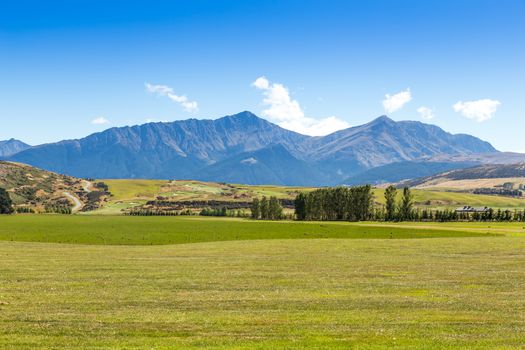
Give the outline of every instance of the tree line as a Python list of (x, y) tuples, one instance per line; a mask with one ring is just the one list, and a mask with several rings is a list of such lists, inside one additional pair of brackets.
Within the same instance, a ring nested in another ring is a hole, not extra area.
[(295, 200), (295, 213), (297, 220), (334, 221), (338, 220), (351, 221), (364, 221), (373, 219), (373, 193), (370, 185), (350, 187), (321, 188), (308, 193), (300, 193)]
[(296, 220), (319, 221), (385, 221), (389, 222), (410, 221), (436, 222), (459, 221), (506, 221), (525, 222), (525, 210), (499, 210), (488, 209), (482, 212), (459, 212), (449, 209), (423, 209), (415, 208), (412, 191), (407, 186), (400, 191), (394, 186), (387, 187), (384, 192), (384, 205), (374, 206), (374, 196), (370, 185), (350, 187), (323, 188), (307, 193), (299, 193), (295, 199), (295, 216)]
[(277, 197), (271, 196), (268, 201), (267, 196), (263, 196), (261, 200), (254, 198), (252, 202), (251, 209), (251, 219), (275, 220), (279, 220), (283, 218), (283, 208)]

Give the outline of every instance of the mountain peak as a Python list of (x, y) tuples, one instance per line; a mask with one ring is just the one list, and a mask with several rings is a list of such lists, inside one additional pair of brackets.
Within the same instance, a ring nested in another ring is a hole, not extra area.
[(373, 120), (369, 123), (367, 123), (371, 125), (380, 124), (386, 124), (384, 123), (391, 124), (395, 124), (396, 122), (387, 116), (386, 115), (382, 115)]
[(27, 149), (31, 146), (19, 140), (12, 138), (11, 139), (2, 141), (0, 139), (0, 157), (9, 157), (17, 153)]
[(242, 128), (255, 126), (259, 126), (267, 124), (272, 124), (264, 119), (259, 117), (253, 113), (249, 111), (244, 111), (239, 113), (225, 116), (216, 120), (219, 124), (228, 125), (235, 125)]
[(235, 120), (259, 120), (263, 119), (259, 117), (253, 113), (249, 111), (244, 111), (242, 112), (224, 117), (225, 118), (227, 118)]

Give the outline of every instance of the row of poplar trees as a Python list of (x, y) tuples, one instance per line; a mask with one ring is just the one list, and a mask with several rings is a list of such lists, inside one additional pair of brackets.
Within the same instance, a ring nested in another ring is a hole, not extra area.
[(385, 191), (385, 207), (379, 210), (375, 210), (373, 205), (374, 199), (372, 189), (370, 185), (364, 185), (366, 186), (325, 188), (320, 189), (307, 193), (300, 193), (295, 200), (295, 213), (297, 220), (328, 221), (365, 221), (370, 220), (393, 221), (406, 221), (415, 219), (415, 212), (413, 206), (413, 200), (411, 192), (409, 188), (404, 188), (399, 203), (397, 200), (398, 194), (398, 190), (393, 186), (388, 187)]
[(277, 198), (273, 196), (268, 199), (264, 195), (261, 200), (254, 198), (252, 202), (251, 209), (251, 215), (252, 219), (275, 220), (280, 220), (283, 216), (283, 208), (281, 204)]
[(371, 185), (349, 187), (322, 188), (308, 193), (300, 193), (295, 200), (295, 212), (297, 220), (332, 221), (338, 220), (355, 221), (364, 221), (373, 219), (373, 195)]
[[(413, 202), (413, 197), (411, 192), (409, 188), (405, 187), (403, 190), (401, 199), (397, 202), (398, 192), (396, 187), (391, 185), (385, 189), (385, 202), (384, 213), (378, 213), (378, 216), (383, 216), (383, 221), (410, 221), (415, 219), (415, 214)], [(381, 217), (376, 218), (381, 220)]]

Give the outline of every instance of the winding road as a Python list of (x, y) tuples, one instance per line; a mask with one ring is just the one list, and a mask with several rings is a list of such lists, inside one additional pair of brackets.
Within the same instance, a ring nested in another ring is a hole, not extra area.
[(74, 207), (72, 208), (72, 212), (76, 212), (80, 210), (82, 208), (83, 204), (77, 197), (68, 192), (63, 192), (64, 196), (71, 200), (75, 203)]
[(93, 191), (93, 183), (86, 180), (82, 180), (82, 186), (84, 190), (84, 191), (88, 193)]
[[(84, 205), (80, 199), (76, 196), (70, 193), (70, 192), (65, 191), (64, 190), (63, 195), (69, 199), (74, 202), (74, 206), (72, 208), (72, 212), (76, 212), (80, 210)], [(86, 180), (82, 180), (82, 186), (84, 190), (84, 191), (88, 193), (93, 191), (93, 184), (90, 182)]]

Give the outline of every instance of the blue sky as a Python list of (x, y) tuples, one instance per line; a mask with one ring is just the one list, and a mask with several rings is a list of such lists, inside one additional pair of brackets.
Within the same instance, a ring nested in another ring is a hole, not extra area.
[(110, 127), (157, 121), (192, 118), (213, 118), (248, 110), (291, 129), (312, 134), (321, 134), (343, 127), (365, 123), (384, 113), (396, 120), (419, 120), (436, 124), (453, 133), (469, 133), (489, 141), (500, 150), (525, 151), (521, 125), (524, 117), (522, 102), (525, 98), (525, 2), (520, 0), (388, 1), (310, 1), (306, 0), (266, 1), (18, 1), (0, 2), (0, 139), (15, 137), (33, 144), (76, 138)]

